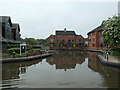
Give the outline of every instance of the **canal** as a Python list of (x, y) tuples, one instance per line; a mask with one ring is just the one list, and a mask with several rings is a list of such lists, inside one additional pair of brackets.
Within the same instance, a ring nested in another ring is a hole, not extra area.
[(2, 85), (0, 85), (0, 87), (5, 88), (118, 88), (118, 81), (120, 81), (118, 77), (118, 76), (120, 73), (120, 71), (116, 68), (102, 65), (99, 61), (97, 57), (98, 53), (96, 52), (91, 52), (73, 51), (58, 51), (54, 52), (53, 56), (45, 58), (46, 59), (40, 59), (32, 61), (26, 62), (12, 63), (8, 63), (2, 64)]

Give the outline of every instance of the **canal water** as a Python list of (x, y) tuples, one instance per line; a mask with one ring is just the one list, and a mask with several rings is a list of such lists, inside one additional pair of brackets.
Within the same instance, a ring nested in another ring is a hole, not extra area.
[(1, 88), (118, 88), (118, 81), (120, 81), (118, 77), (118, 76), (120, 73), (120, 71), (116, 68), (102, 65), (99, 61), (97, 57), (98, 53), (94, 52), (90, 52), (74, 51), (58, 51), (54, 52), (53, 56), (45, 58), (27, 62), (11, 63), (6, 63), (2, 65), (2, 85), (0, 85)]

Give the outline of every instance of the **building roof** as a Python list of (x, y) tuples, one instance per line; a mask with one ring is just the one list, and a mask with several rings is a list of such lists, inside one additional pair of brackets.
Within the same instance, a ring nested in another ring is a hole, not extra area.
[(56, 35), (76, 35), (74, 31), (56, 31)]
[(0, 21), (1, 23), (5, 23), (9, 21), (11, 26), (12, 26), (12, 24), (10, 16), (0, 16)]
[(12, 25), (12, 29), (17, 29), (17, 27), (20, 32), (20, 27), (18, 23), (13, 23)]
[(0, 22), (7, 22), (5, 21), (9, 20), (10, 17), (8, 16), (0, 16), (1, 20), (0, 18)]
[(91, 31), (87, 33), (87, 35), (94, 32), (98, 31), (102, 31), (103, 26), (101, 25)]
[(56, 35), (76, 35), (74, 31), (66, 31), (66, 28), (63, 29), (65, 30), (56, 30)]

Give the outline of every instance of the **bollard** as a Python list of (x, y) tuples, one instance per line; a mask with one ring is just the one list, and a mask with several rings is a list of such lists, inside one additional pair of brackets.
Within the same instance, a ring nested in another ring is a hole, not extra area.
[(106, 54), (107, 56), (107, 62), (108, 60), (108, 50)]

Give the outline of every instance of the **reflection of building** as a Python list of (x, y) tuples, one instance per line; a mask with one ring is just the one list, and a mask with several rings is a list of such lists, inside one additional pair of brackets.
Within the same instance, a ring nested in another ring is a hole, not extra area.
[(9, 64), (11, 63), (7, 64), (3, 64), (2, 67), (2, 79), (5, 80), (14, 79), (18, 79), (19, 77), (20, 72), (19, 69), (20, 66), (18, 64), (14, 65), (11, 64), (13, 63)]
[(25, 62), (21, 62), (17, 63), (19, 62), (15, 63), (8, 63), (2, 64), (2, 79), (5, 80), (15, 79), (19, 79), (19, 75), (21, 74), (25, 74), (26, 73), (26, 69), (27, 67), (32, 65), (35, 64), (39, 63), (41, 61), (39, 60), (34, 60), (36, 61)]
[(55, 35), (51, 35), (47, 38), (46, 42), (47, 42), (48, 45), (49, 43), (50, 49), (79, 49), (83, 48), (83, 47), (85, 43), (85, 39), (80, 35), (75, 35), (77, 34), (73, 31), (67, 31), (66, 28), (65, 29), (60, 31), (61, 30), (57, 30)]
[(19, 44), (20, 42), (20, 28), (19, 24), (14, 24), (16, 23), (12, 24), (11, 19), (9, 16), (0, 16), (0, 35), (3, 35), (1, 36), (2, 38), (2, 48), (5, 52), (6, 50), (7, 44)]
[(88, 52), (88, 67), (94, 71), (98, 73), (99, 73), (99, 74), (103, 80), (103, 85), (104, 87), (113, 88), (120, 88), (119, 81), (120, 81), (119, 74), (120, 74), (119, 69), (111, 67), (105, 65), (105, 66), (100, 63), (97, 57), (98, 54), (95, 52)]
[(88, 49), (99, 49), (103, 48), (103, 44), (102, 33), (103, 29), (102, 31), (102, 26), (100, 26), (98, 27), (93, 30), (89, 32), (88, 33), (88, 37), (89, 41), (88, 42), (89, 46)]
[(58, 52), (60, 53), (56, 53), (55, 56), (47, 58), (47, 62), (52, 65), (54, 65), (55, 63), (56, 69), (66, 69), (64, 70), (68, 69), (72, 69), (73, 67), (73, 70), (76, 66), (76, 64), (82, 64), (85, 60), (85, 56), (79, 52), (78, 53), (72, 52)]
[(98, 71), (99, 67), (98, 69), (98, 64), (99, 62), (97, 58), (98, 53), (94, 52), (88, 52), (88, 64), (89, 68), (91, 68), (93, 70)]

